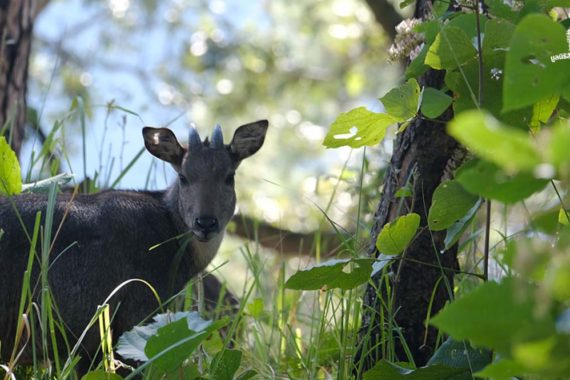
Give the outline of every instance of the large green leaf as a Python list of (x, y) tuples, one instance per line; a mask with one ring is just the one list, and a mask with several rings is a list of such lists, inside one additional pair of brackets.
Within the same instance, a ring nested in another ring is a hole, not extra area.
[(215, 355), (212, 361), (210, 375), (211, 379), (222, 380), (230, 380), (234, 379), (234, 375), (239, 368), (241, 362), (242, 356), (242, 352), (238, 350), (229, 349), (225, 349)]
[(150, 337), (145, 347), (145, 354), (152, 360), (155, 366), (165, 372), (171, 372), (180, 367), (183, 361), (187, 359), (190, 355), (208, 335), (207, 331), (197, 332), (189, 329), (186, 319), (181, 319), (158, 329), (157, 334)]
[(450, 380), (457, 375), (465, 372), (465, 369), (461, 368), (453, 368), (438, 364), (413, 369), (405, 368), (385, 360), (381, 360), (371, 369), (364, 374), (363, 379), (366, 380), (446, 380)]
[(323, 288), (329, 288), (352, 289), (368, 281), (372, 272), (373, 259), (334, 259), (314, 266), (306, 270), (299, 271), (290, 277), (285, 283), (285, 287), (289, 289), (304, 290), (315, 290)]
[(470, 211), (477, 201), (478, 197), (468, 192), (456, 181), (452, 180), (448, 180), (441, 183), (434, 192), (431, 206), (428, 215), (428, 224), (430, 229), (434, 231), (444, 230), (453, 225), (458, 221), (466, 216), (466, 214)]
[(359, 107), (348, 112), (340, 114), (331, 126), (322, 144), (329, 148), (334, 148), (344, 146), (349, 146), (355, 148), (361, 147), (366, 145), (371, 146), (377, 145), (384, 137), (387, 129), (390, 125), (395, 124), (398, 120), (391, 116), (386, 114), (372, 112), (363, 107)]
[(527, 339), (536, 339), (549, 336), (554, 332), (554, 322), (550, 316), (537, 316), (534, 309), (533, 296), (533, 288), (522, 279), (504, 278), (501, 283), (487, 282), (475, 290), (445, 307), (439, 314), (432, 318), (431, 323), (457, 340), (468, 340), (476, 345), (494, 349), (501, 353), (506, 353), (510, 354), (512, 346)]
[(11, 148), (4, 137), (0, 135), (0, 194), (13, 195), (20, 193), (22, 188), (22, 183), (19, 163), (15, 153)]
[(452, 102), (452, 98), (443, 92), (434, 88), (430, 87), (426, 87), (423, 92), (422, 99), (421, 110), (423, 114), (429, 118), (436, 118), (442, 114), (450, 105)]
[(415, 78), (410, 79), (404, 84), (391, 90), (380, 99), (384, 106), (386, 113), (395, 119), (401, 122), (408, 120), (416, 115), (418, 107), (420, 88)]
[(531, 172), (521, 172), (511, 176), (494, 164), (487, 161), (479, 160), (473, 160), (463, 165), (456, 173), (456, 180), (468, 191), (483, 197), (493, 199), (508, 204), (518, 202), (543, 189), (550, 181), (546, 179), (537, 179)]
[(426, 56), (425, 63), (435, 69), (451, 69), (464, 64), (469, 61), (475, 59), (477, 52), (467, 34), (460, 28), (456, 26), (447, 26), (437, 36), (435, 40), (430, 47)]
[(482, 111), (473, 110), (464, 112), (456, 116), (448, 125), (448, 133), (457, 140), (485, 160), (493, 162), (510, 172), (521, 170), (531, 170), (537, 165), (541, 163), (541, 158), (528, 134), (519, 130), (505, 126), (492, 116)]
[(389, 255), (396, 255), (402, 253), (415, 235), (420, 223), (420, 216), (414, 212), (400, 217), (392, 222), (385, 225), (379, 235), (376, 242), (376, 246), (379, 252)]
[(504, 88), (503, 95), (505, 111), (524, 107), (554, 95), (559, 95), (563, 88), (570, 85), (570, 60), (564, 59), (554, 61), (556, 55), (569, 52), (564, 28), (549, 17), (541, 14), (531, 14), (524, 18), (516, 27), (509, 50), (506, 55)]
[(454, 379), (455, 380), (459, 380), (464, 378), (467, 380), (472, 380), (472, 374), (470, 373), (480, 370), (489, 364), (492, 358), (492, 354), (489, 350), (473, 347), (469, 342), (463, 341), (458, 341), (450, 337), (442, 344), (430, 359), (427, 364), (429, 365), (440, 364), (453, 368), (465, 368), (467, 373)]

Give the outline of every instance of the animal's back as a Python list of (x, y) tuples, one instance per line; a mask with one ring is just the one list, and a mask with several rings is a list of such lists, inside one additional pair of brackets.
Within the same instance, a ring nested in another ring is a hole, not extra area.
[[(181, 233), (162, 200), (162, 192), (105, 191), (91, 195), (78, 195), (72, 199), (71, 193), (59, 195), (55, 206), (51, 241), (55, 242), (50, 253), (49, 283), (60, 313), (71, 335), (79, 336), (88, 324), (96, 309), (119, 284), (133, 278), (141, 278), (154, 286), (162, 298), (167, 298), (182, 287), (185, 281), (193, 275), (187, 257), (180, 252), (180, 245), (175, 237)], [(29, 194), (10, 198), (0, 198), (0, 228), (5, 231), (0, 241), (0, 264), (4, 269), (0, 281), (0, 338), (2, 342), (2, 358), (6, 359), (14, 340), (18, 306), (30, 245), (23, 228), (23, 224), (31, 238), (37, 211), (42, 212), (42, 226), (45, 226), (47, 198), (41, 195)], [(129, 285), (114, 298), (111, 304), (122, 301), (113, 326), (117, 335), (139, 322), (158, 306), (149, 290), (141, 283), (134, 283)], [(92, 346), (97, 344), (97, 333), (88, 335), (84, 345), (88, 352), (94, 352)], [(178, 272), (169, 282), (168, 278), (177, 252), (180, 256)], [(32, 286), (37, 285), (38, 271), (35, 265)], [(36, 247), (37, 257), (41, 254), (41, 241)]]

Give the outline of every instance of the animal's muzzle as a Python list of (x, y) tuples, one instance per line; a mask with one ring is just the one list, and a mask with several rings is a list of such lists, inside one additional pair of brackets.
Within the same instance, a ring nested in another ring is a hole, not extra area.
[(194, 224), (194, 233), (199, 239), (204, 240), (208, 240), (211, 236), (219, 231), (219, 223), (217, 217), (207, 216), (203, 216), (195, 219)]

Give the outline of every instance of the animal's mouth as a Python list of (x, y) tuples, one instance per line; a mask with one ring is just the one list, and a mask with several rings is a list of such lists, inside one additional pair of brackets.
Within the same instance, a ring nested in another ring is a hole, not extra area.
[(216, 234), (217, 236), (217, 231), (211, 231), (207, 232), (199, 230), (193, 230), (192, 232), (195, 239), (203, 243), (208, 242), (213, 239)]

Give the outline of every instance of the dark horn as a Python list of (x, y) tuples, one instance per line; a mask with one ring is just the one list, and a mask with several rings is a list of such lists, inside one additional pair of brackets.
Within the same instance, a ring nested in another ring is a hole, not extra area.
[(223, 136), (222, 130), (220, 125), (218, 124), (217, 124), (214, 129), (211, 139), (212, 141), (212, 147), (215, 148), (223, 148), (224, 145)]
[(189, 132), (189, 148), (200, 146), (202, 145), (202, 142), (197, 130), (196, 129), (194, 125), (192, 125)]

